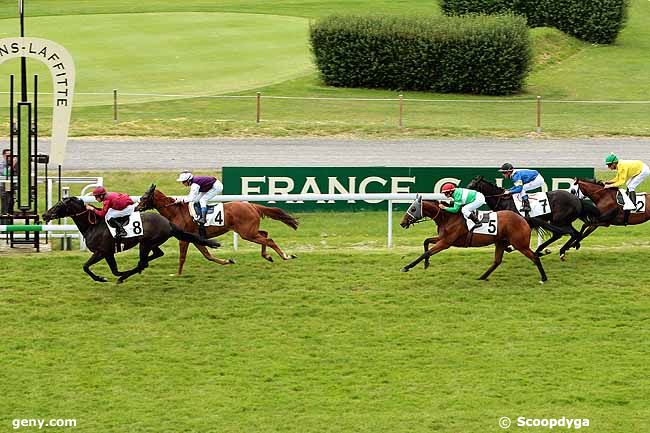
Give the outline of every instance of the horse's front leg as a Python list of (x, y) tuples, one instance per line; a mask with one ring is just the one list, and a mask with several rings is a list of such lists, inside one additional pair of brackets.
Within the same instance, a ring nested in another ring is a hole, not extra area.
[[(435, 236), (430, 238), (426, 238), (423, 243), (424, 250), (425, 254), (428, 250), (430, 244), (434, 244), (438, 242), (440, 240), (439, 236)], [(424, 268), (426, 269), (430, 266), (429, 257), (427, 257), (423, 260), (425, 260), (424, 264)]]
[(113, 254), (110, 254), (105, 257), (106, 262), (107, 262), (112, 273), (114, 275), (118, 277), (122, 276), (124, 273), (119, 271), (115, 258)]
[(443, 250), (447, 249), (450, 245), (438, 239), (435, 245), (430, 249), (424, 253), (414, 261), (409, 264), (400, 270), (403, 272), (407, 272), (423, 260)]
[(100, 261), (104, 258), (101, 252), (95, 252), (83, 266), (83, 270), (95, 281), (100, 282), (107, 282), (107, 278), (99, 276), (95, 274), (90, 270), (90, 266), (91, 266)]

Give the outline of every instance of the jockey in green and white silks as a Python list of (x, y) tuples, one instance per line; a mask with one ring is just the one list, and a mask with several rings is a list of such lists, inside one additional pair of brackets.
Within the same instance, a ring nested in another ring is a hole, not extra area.
[(472, 230), (481, 226), (482, 224), (478, 218), (477, 211), (481, 206), (485, 204), (485, 198), (483, 194), (477, 191), (458, 187), (450, 182), (444, 184), (441, 189), (441, 191), (444, 195), (453, 199), (453, 205), (449, 206), (441, 205), (441, 208), (450, 213), (458, 213), (459, 211), (468, 219), (474, 222)]
[(505, 178), (511, 179), (513, 183), (513, 187), (506, 191), (506, 194), (517, 194), (517, 198), (522, 202), (522, 211), (526, 212), (530, 212), (531, 210), (529, 199), (527, 192), (544, 186), (546, 181), (538, 171), (529, 169), (514, 169), (513, 165), (509, 163), (504, 163), (499, 170)]

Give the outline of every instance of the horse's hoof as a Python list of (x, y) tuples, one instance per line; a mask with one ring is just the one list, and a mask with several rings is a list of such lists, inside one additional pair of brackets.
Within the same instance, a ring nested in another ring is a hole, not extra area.
[(544, 252), (544, 254), (551, 254), (551, 250), (549, 249), (545, 249)]
[(105, 277), (98, 277), (95, 281), (99, 282), (104, 283), (108, 281)]
[(565, 260), (566, 262), (566, 256), (565, 254), (561, 254), (560, 256), (560, 260), (564, 262)]
[(236, 264), (236, 261), (233, 259), (228, 259), (228, 263), (231, 264)]
[(294, 254), (291, 254), (290, 257), (290, 259), (294, 259), (298, 257)]
[(402, 272), (409, 272), (409, 268), (405, 267), (400, 270)]
[(544, 284), (546, 280), (540, 280), (540, 284), (544, 285), (542, 284)]
[(425, 262), (424, 264), (424, 268), (425, 270), (429, 268), (430, 264), (429, 262)]
[(122, 284), (124, 281), (125, 280), (119, 279), (116, 281), (116, 284)]
[(581, 245), (580, 243), (579, 243), (575, 245), (575, 249), (578, 250), (580, 249)]
[(505, 252), (509, 253), (513, 252), (513, 248), (511, 247), (506, 247), (505, 250)]
[(270, 256), (266, 256), (268, 257), (264, 257), (267, 261), (272, 262), (274, 261), (272, 257)]

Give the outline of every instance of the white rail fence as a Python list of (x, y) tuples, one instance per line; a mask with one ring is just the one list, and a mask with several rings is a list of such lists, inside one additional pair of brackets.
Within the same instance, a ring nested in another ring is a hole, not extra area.
[[(297, 194), (275, 195), (223, 195), (218, 197), (220, 202), (242, 201), (257, 202), (286, 202), (299, 203), (307, 201), (346, 201), (350, 203), (358, 201), (376, 202), (387, 201), (387, 248), (393, 247), (393, 207), (394, 203), (409, 203), (416, 199), (418, 194), (414, 193), (400, 193), (396, 194), (382, 193), (367, 193), (365, 194)], [(74, 231), (78, 232), (76, 226), (67, 224), (63, 225), (49, 224), (41, 226), (35, 226), (41, 228), (31, 228), (35, 230), (53, 232), (67, 232)], [(421, 196), (426, 200), (430, 200), (449, 201), (450, 199), (439, 193), (422, 193)], [(80, 199), (87, 203), (96, 202), (93, 196), (81, 196)], [(13, 226), (0, 226), (0, 232), (5, 231), (18, 231), (10, 228)], [(234, 232), (233, 247), (237, 251), (238, 243), (238, 237)], [(140, 196), (130, 196), (135, 203), (140, 200)], [(80, 242), (80, 248), (84, 247), (83, 242)], [(172, 198), (181, 198), (181, 196)]]

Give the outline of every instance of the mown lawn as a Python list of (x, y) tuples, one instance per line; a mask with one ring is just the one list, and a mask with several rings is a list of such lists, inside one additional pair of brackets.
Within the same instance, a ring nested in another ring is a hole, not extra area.
[[(396, 249), (383, 249), (384, 212), (347, 214), (303, 214), (297, 233), (268, 220), (263, 224), (286, 250), (299, 255), (295, 261), (268, 263), (259, 258), (257, 247), (241, 244), (241, 250), (233, 253), (228, 244), (217, 255), (236, 258), (238, 264), (222, 268), (204, 260), (193, 250), (182, 278), (168, 276), (175, 270), (177, 257), (175, 241), (165, 247), (167, 255), (122, 285), (93, 283), (80, 269), (88, 253), (66, 252), (0, 257), (0, 352), (3, 373), (0, 422), (9, 431), (12, 418), (76, 418), (78, 427), (61, 431), (196, 432), (431, 432), (496, 432), (499, 417), (560, 418), (590, 418), (590, 432), (646, 432), (650, 426), (646, 405), (650, 390), (647, 347), (650, 279), (643, 270), (650, 247), (647, 226), (600, 230), (563, 264), (555, 254), (544, 259), (550, 282), (540, 286), (534, 266), (518, 253), (509, 254), (488, 283), (475, 280), (492, 260), (492, 249), (446, 251), (433, 258), (429, 271), (419, 267), (404, 275), (398, 269), (420, 253), (420, 241), (432, 231), (430, 223), (397, 233)], [(130, 252), (117, 259), (122, 267), (136, 264), (136, 255)], [(106, 265), (97, 265), (97, 273), (109, 275)]]
[[(650, 103), (609, 104), (595, 101), (612, 100), (630, 102), (649, 101), (647, 56), (649, 4), (641, 0), (631, 1), (629, 22), (614, 45), (606, 46), (589, 45), (550, 29), (536, 29), (531, 32), (535, 49), (535, 63), (523, 93), (494, 102), (492, 98), (405, 91), (403, 128), (398, 128), (398, 91), (334, 88), (324, 86), (313, 68), (307, 38), (308, 21), (334, 12), (371, 13), (381, 10), (389, 13), (440, 14), (437, 3), (408, 0), (397, 2), (344, 1), (220, 2), (193, 1), (172, 3), (153, 0), (138, 2), (74, 1), (56, 5), (44, 0), (37, 0), (28, 4), (28, 35), (55, 39), (73, 51), (78, 68), (78, 93), (76, 100), (71, 133), (76, 136), (100, 135), (151, 136), (312, 136), (393, 137), (486, 136), (513, 137), (530, 134), (536, 127), (535, 96), (543, 96), (542, 131), (547, 136), (649, 135), (647, 124)], [(18, 30), (15, 6), (4, 5), (0, 7), (1, 36), (14, 36)], [(113, 123), (112, 89), (119, 89), (119, 123)], [(50, 115), (42, 97), (41, 133), (48, 134)], [(357, 98), (390, 98), (394, 101), (314, 100), (310, 97)], [(255, 93), (263, 94), (261, 125), (255, 124)], [(304, 97), (309, 99), (270, 99), (274, 96)], [(8, 62), (0, 71), (6, 72), (18, 62)], [(246, 96), (242, 99), (214, 98), (210, 96)], [(169, 35), (164, 44), (157, 43), (161, 34)], [(436, 102), (432, 99), (456, 100), (460, 102)], [(588, 103), (566, 103), (577, 99)], [(0, 110), (0, 121), (8, 115)], [(34, 66), (32, 72), (45, 73)], [(46, 79), (41, 88), (47, 90)]]

